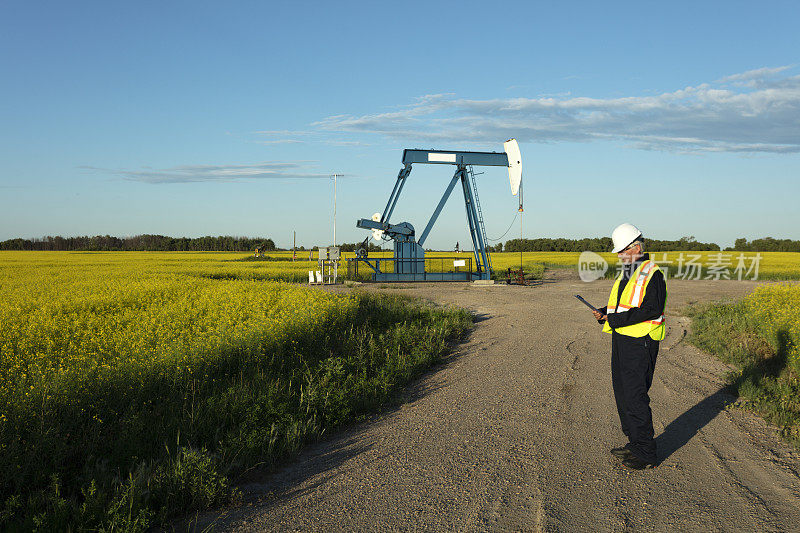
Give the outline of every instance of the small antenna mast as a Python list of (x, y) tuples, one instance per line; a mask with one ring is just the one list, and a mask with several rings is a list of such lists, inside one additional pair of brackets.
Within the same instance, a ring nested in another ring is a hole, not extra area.
[(335, 173), (331, 176), (334, 182), (334, 188), (333, 221), (333, 246), (335, 247), (337, 242), (336, 239), (336, 200), (337, 178), (340, 174)]

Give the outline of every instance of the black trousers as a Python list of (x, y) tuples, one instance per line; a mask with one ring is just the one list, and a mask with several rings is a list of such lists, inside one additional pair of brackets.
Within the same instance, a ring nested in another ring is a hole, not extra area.
[(657, 460), (657, 455), (649, 396), (659, 345), (659, 341), (655, 341), (648, 335), (640, 338), (632, 337), (612, 332), (612, 385), (623, 433), (629, 438), (628, 447), (637, 457), (655, 464)]

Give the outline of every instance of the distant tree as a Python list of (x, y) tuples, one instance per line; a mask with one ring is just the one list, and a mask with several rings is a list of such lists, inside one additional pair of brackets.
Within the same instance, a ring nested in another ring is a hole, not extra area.
[[(338, 246), (342, 252), (352, 252), (362, 247), (363, 240), (362, 242), (348, 243), (342, 243)], [(367, 242), (367, 248), (368, 252), (379, 251), (383, 248), (373, 243), (371, 239)]]
[(737, 238), (734, 245), (734, 251), (748, 251), (757, 252), (766, 251), (789, 252), (800, 252), (800, 240), (780, 239), (776, 239), (772, 237), (766, 237), (759, 239), (755, 239), (749, 242), (744, 238)]
[[(506, 242), (504, 248), (505, 252), (536, 251), (581, 252), (583, 251), (606, 252), (612, 250), (612, 240), (608, 237), (598, 237), (594, 238), (572, 239), (561, 238), (513, 239)], [(645, 239), (646, 249), (653, 252), (677, 250), (720, 250), (719, 245), (712, 243), (705, 243), (697, 242), (692, 236), (682, 238), (676, 241), (668, 241), (649, 239)]]
[(160, 235), (145, 234), (121, 238), (108, 235), (70, 237), (48, 236), (42, 238), (24, 239), (18, 238), (0, 242), (0, 249), (5, 250), (85, 251), (251, 251), (257, 246), (262, 246), (264, 250), (273, 251), (277, 249), (273, 240), (268, 238), (252, 238), (228, 236), (190, 238), (184, 237), (176, 238)]

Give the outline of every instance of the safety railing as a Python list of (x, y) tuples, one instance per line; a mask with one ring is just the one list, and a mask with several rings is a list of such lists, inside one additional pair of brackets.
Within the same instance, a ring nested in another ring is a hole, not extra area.
[(472, 271), (473, 263), (473, 257), (464, 257), (451, 256), (447, 257), (427, 257), (423, 259), (396, 259), (392, 257), (382, 258), (353, 258), (347, 259), (347, 279), (357, 281), (471, 281), (474, 276)]

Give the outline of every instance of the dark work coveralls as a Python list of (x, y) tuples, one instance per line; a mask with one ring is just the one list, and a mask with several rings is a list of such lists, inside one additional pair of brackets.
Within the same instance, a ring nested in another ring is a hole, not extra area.
[[(655, 341), (648, 335), (638, 338), (620, 334), (612, 330), (612, 385), (623, 432), (629, 439), (628, 447), (634, 455), (653, 464), (657, 464), (657, 454), (648, 392), (651, 386), (660, 341)], [(649, 282), (641, 305), (624, 312), (608, 314), (608, 323), (612, 329), (630, 325), (657, 318), (663, 314), (666, 297), (666, 284), (662, 271), (656, 271)], [(644, 255), (631, 265), (626, 265), (619, 285), (618, 302), (633, 272), (645, 260), (649, 259), (648, 253)], [(599, 310), (602, 314), (606, 314), (607, 306)]]

